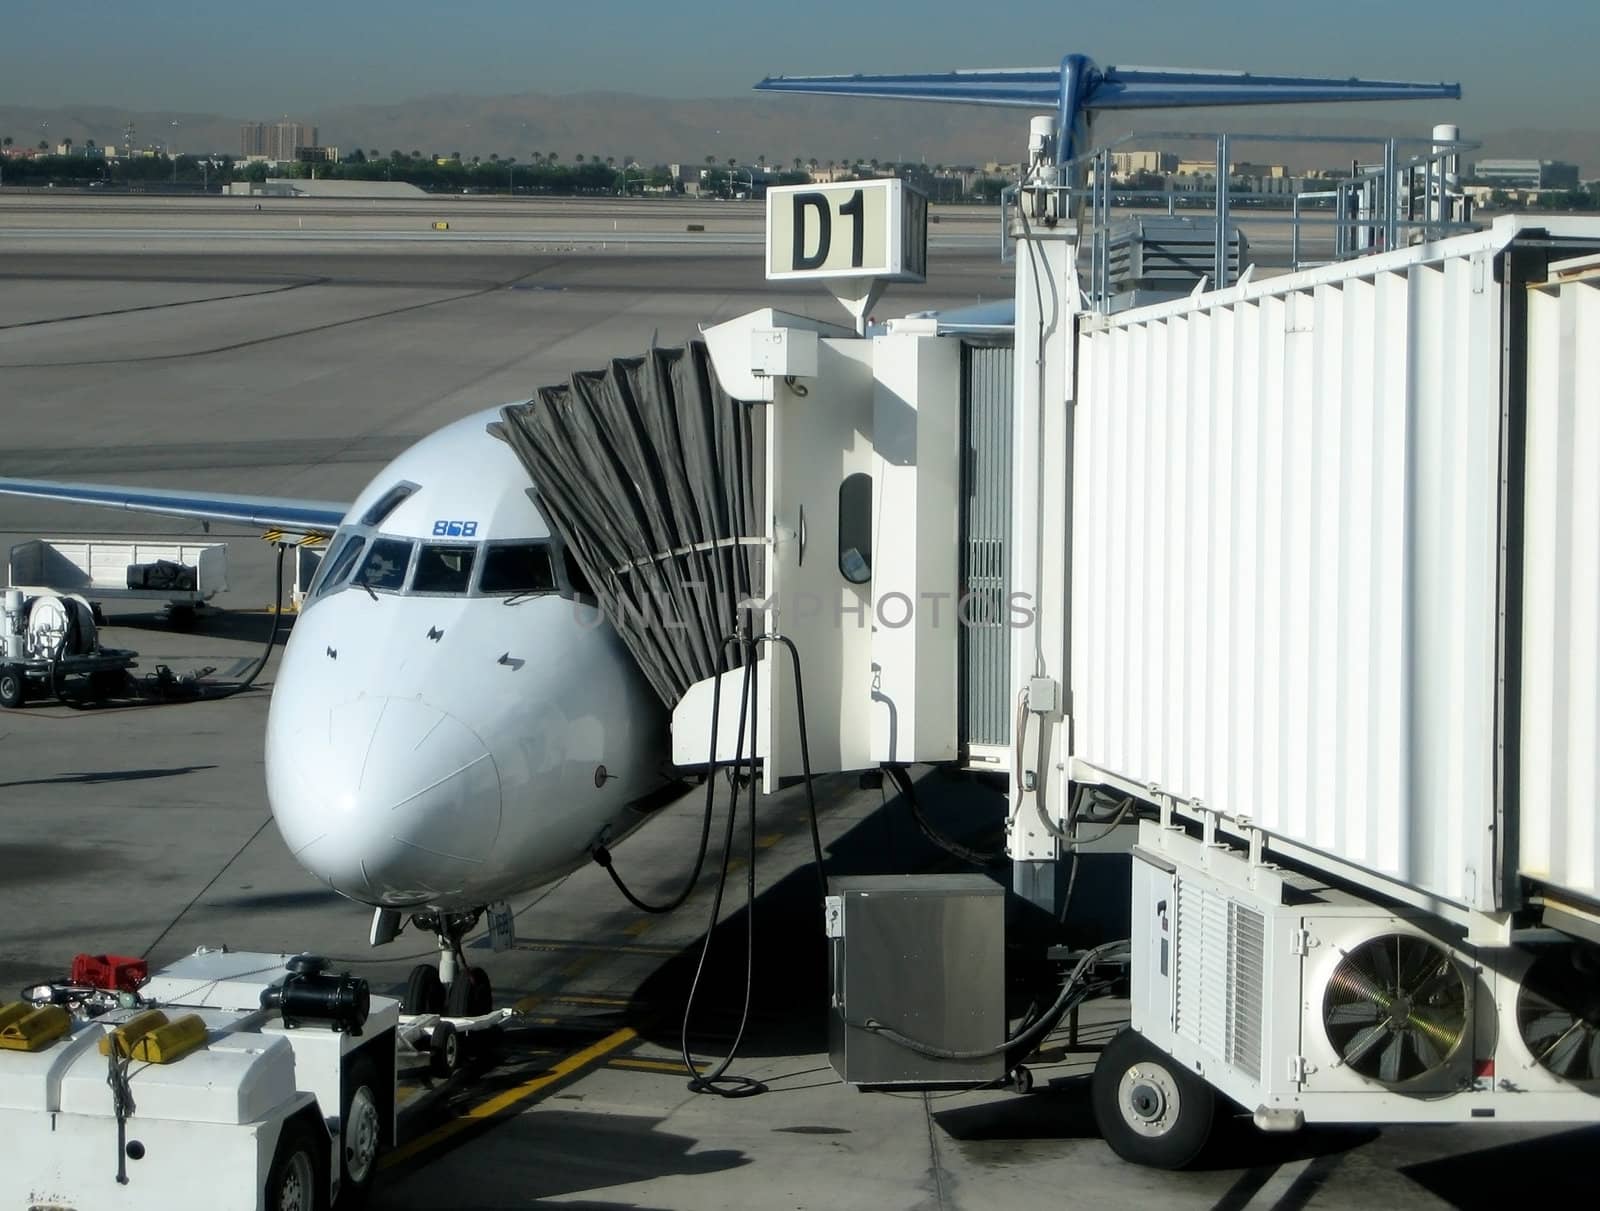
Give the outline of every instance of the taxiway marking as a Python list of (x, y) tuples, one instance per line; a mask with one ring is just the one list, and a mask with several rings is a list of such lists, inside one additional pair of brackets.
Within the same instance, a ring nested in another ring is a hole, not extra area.
[(385, 1169), (400, 1164), (434, 1148), (458, 1134), (508, 1111), (552, 1086), (595, 1065), (638, 1038), (637, 1033), (629, 1027), (614, 1032), (596, 1043), (570, 1055), (539, 1076), (468, 1109), (464, 1113), (387, 1154), (381, 1163)]

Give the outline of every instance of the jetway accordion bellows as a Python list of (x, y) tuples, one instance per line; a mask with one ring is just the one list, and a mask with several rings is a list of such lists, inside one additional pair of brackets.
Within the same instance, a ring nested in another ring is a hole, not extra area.
[(537, 502), (590, 583), (606, 618), (616, 628), (657, 694), (670, 709), (693, 683), (717, 674), (723, 659), (723, 642), (738, 626), (740, 604), (762, 593), (764, 532), (760, 466), (764, 459), (764, 414), (729, 397), (716, 380), (704, 342), (694, 341), (683, 347), (652, 349), (645, 356), (613, 359), (605, 369), (575, 373), (568, 383), (541, 388), (532, 401), (505, 407), (503, 433), (531, 475)]

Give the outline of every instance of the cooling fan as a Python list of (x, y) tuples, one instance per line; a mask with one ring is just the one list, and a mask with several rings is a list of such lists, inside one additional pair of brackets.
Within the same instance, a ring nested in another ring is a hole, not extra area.
[(1345, 952), (1327, 982), (1323, 1003), (1323, 1026), (1331, 1046), (1344, 1066), (1365, 1078), (1390, 1087), (1403, 1086), (1436, 1073), (1448, 1065), (1469, 1034), (1472, 1016), (1469, 981), (1449, 951), (1427, 938), (1404, 934), (1388, 934), (1368, 939)]
[(1592, 950), (1565, 947), (1540, 954), (1528, 971), (1516, 1000), (1517, 1024), (1521, 1038), (1539, 1065), (1558, 1078), (1580, 1085), (1600, 1083), (1600, 961)]

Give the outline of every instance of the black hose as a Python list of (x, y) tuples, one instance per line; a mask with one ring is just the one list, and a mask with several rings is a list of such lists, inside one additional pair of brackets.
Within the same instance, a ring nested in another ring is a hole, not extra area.
[(789, 652), (795, 688), (797, 721), (801, 751), (802, 771), (807, 800), (809, 825), (813, 849), (813, 857), (821, 899), (826, 900), (828, 891), (809, 751), (802, 669), (797, 647), (791, 639), (781, 634), (773, 634), (764, 638), (782, 644)]
[[(724, 643), (739, 643), (744, 659), (739, 728), (732, 771), (733, 791), (723, 845), (721, 867), (708, 923), (685, 1006), (680, 1035), (680, 1053), (685, 1069), (691, 1075), (686, 1087), (693, 1093), (714, 1093), (726, 1097), (746, 1097), (766, 1092), (767, 1086), (752, 1078), (726, 1075), (745, 1033), (753, 994), (753, 966), (756, 839), (756, 755), (757, 739), (753, 707), (758, 691), (754, 640), (739, 638)], [(747, 724), (750, 728), (749, 787), (750, 849), (747, 867), (746, 962), (744, 1002), (736, 1035), (728, 1053), (707, 1074), (699, 1073), (689, 1051), (688, 1036), (692, 1013), (719, 917), (726, 885), (738, 807), (738, 771), (743, 755)], [(713, 691), (713, 747), (720, 704), (720, 669)], [(717, 752), (714, 746), (710, 754), (714, 765)]]
[(904, 766), (893, 765), (883, 767), (906, 802), (921, 832), (935, 846), (966, 862), (980, 867), (995, 865), (1007, 860), (1005, 850), (980, 851), (967, 846), (953, 839), (936, 827), (923, 810), (917, 797), (914, 783)]

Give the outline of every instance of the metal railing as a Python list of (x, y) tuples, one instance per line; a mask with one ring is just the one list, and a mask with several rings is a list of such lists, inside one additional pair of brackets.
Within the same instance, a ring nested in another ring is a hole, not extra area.
[[(1139, 301), (1138, 285), (1113, 272), (1142, 262), (1124, 246), (1159, 224), (1133, 222), (1154, 212), (1172, 220), (1201, 220), (1167, 224), (1167, 232), (1179, 232), (1179, 252), (1166, 246), (1159, 257), (1167, 272), (1152, 288), (1156, 294), (1188, 293), (1203, 282), (1218, 289), (1231, 285), (1251, 267), (1263, 276), (1376, 253), (1473, 229), (1471, 203), (1460, 189), (1459, 156), (1478, 145), (1461, 140), (1329, 135), (1234, 134), (1211, 132), (1158, 131), (1130, 133), (1060, 167), (1056, 183), (1019, 183), (1002, 194), (1002, 235), (1017, 233), (1005, 217), (1044, 193), (1059, 194), (1058, 213), (1076, 218), (1085, 291), (1090, 307), (1104, 312)], [(1286, 178), (1281, 190), (1238, 170), (1234, 157), (1241, 144), (1346, 146), (1378, 153), (1370, 164), (1353, 158), (1348, 177)], [(1169, 173), (1162, 189), (1116, 182), (1113, 156), (1138, 147), (1158, 147), (1163, 155), (1195, 141), (1209, 145), (1211, 172), (1185, 179)], [(1265, 238), (1243, 238), (1247, 227), (1265, 232)], [(1255, 259), (1246, 264), (1242, 254), (1247, 245)], [(1209, 257), (1203, 246), (1209, 225)]]

